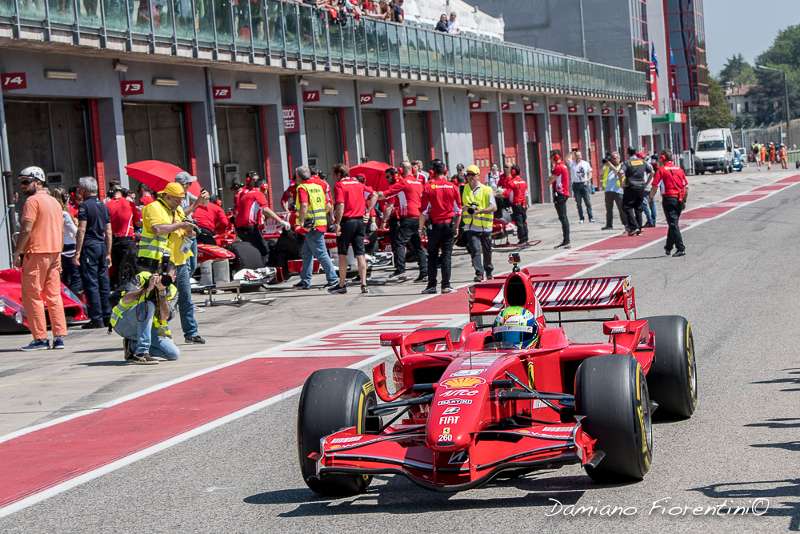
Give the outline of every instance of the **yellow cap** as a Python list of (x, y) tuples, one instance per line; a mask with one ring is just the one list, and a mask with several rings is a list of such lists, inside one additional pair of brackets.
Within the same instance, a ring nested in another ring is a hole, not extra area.
[(468, 174), (480, 175), (480, 170), (478, 166), (473, 164), (474, 165), (469, 165), (464, 171)]
[(163, 190), (159, 192), (164, 195), (178, 198), (182, 198), (186, 195), (183, 187), (181, 184), (174, 182), (170, 182)]

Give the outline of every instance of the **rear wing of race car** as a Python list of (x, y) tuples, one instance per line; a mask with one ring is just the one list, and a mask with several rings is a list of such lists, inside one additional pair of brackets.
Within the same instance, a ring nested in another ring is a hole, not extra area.
[[(559, 313), (559, 322), (572, 322), (560, 320), (561, 313), (587, 311), (622, 309), (628, 320), (636, 318), (635, 291), (631, 284), (630, 275), (568, 279), (549, 279), (534, 275), (523, 269), (520, 274), (527, 274), (537, 302), (526, 304), (529, 309), (536, 309), (536, 313)], [(486, 283), (477, 285), (470, 289), (470, 317), (480, 326), (485, 326), (487, 318), (493, 318), (506, 305), (505, 298), (506, 279), (502, 277)]]

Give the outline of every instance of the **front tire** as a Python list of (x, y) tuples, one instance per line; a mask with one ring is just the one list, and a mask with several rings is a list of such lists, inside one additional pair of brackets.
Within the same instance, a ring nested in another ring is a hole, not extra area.
[(697, 407), (698, 399), (697, 372), (692, 329), (690, 323), (682, 316), (657, 316), (646, 318), (650, 329), (655, 332), (655, 358), (647, 377), (648, 386), (653, 399), (659, 406), (658, 410), (679, 418), (690, 418)]
[(575, 386), (576, 413), (585, 416), (581, 423), (588, 435), (597, 440), (596, 448), (606, 454), (596, 467), (585, 466), (587, 474), (596, 482), (616, 482), (626, 480), (641, 480), (648, 471), (651, 465), (653, 444), (649, 397), (646, 379), (638, 361), (630, 355), (608, 355), (588, 358), (581, 363), (576, 373)]
[(328, 475), (318, 478), (316, 468), (316, 461), (309, 458), (309, 454), (320, 452), (320, 439), (344, 428), (355, 427), (358, 433), (364, 433), (369, 430), (377, 431), (380, 423), (379, 419), (367, 417), (368, 408), (377, 404), (377, 400), (373, 384), (363, 371), (346, 369), (325, 369), (316, 371), (306, 380), (299, 400), (297, 431), (299, 461), (303, 478), (310, 489), (316, 493), (326, 496), (345, 496), (363, 493), (370, 484), (372, 477), (364, 475)]

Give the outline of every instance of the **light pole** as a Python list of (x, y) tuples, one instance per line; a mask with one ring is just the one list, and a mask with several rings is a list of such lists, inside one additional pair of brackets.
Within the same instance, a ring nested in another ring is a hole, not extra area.
[(784, 102), (786, 126), (786, 145), (791, 147), (790, 140), (790, 123), (791, 119), (789, 105), (789, 96), (787, 74), (785, 70), (762, 65), (756, 65), (756, 68), (761, 70), (779, 72), (783, 75), (784, 89)]

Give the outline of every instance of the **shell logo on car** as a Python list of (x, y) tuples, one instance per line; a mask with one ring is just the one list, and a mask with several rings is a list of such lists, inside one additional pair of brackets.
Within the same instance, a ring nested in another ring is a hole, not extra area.
[(485, 379), (478, 377), (458, 377), (454, 378), (450, 378), (442, 382), (441, 385), (448, 389), (456, 389), (473, 388), (486, 383)]

